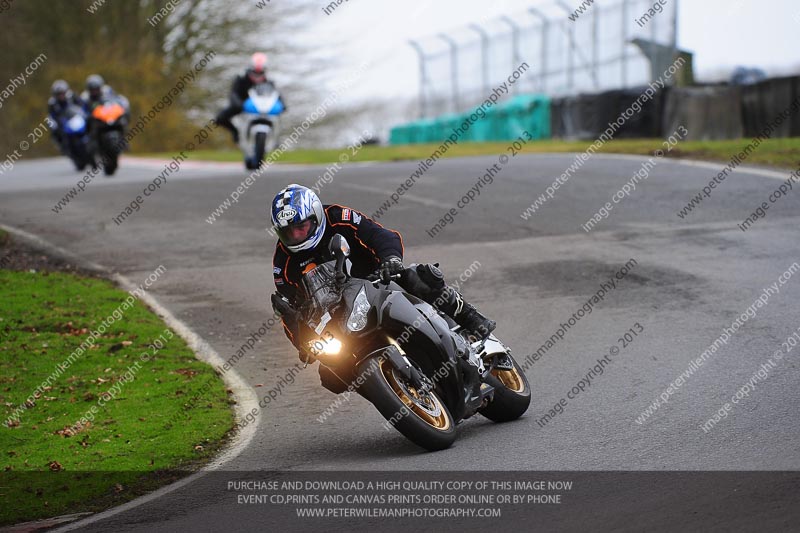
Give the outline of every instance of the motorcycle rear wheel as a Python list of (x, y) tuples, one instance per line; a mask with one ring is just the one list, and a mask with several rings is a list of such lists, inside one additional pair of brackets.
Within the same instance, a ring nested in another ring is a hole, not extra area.
[(392, 365), (388, 359), (380, 358), (371, 358), (359, 365), (358, 374), (367, 377), (360, 391), (378, 410), (391, 425), (407, 438), (419, 446), (430, 451), (446, 449), (452, 445), (456, 437), (456, 426), (452, 416), (435, 391), (424, 393), (415, 390)]
[(483, 416), (495, 422), (508, 422), (519, 418), (528, 410), (531, 400), (531, 389), (524, 372), (513, 358), (509, 355), (513, 363), (513, 370), (493, 369), (485, 381), (495, 389), (494, 398), (487, 406), (479, 410)]

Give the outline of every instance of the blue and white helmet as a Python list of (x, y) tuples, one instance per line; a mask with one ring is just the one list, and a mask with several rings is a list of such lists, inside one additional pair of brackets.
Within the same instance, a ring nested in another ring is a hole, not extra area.
[(279, 192), (272, 201), (271, 210), (271, 220), (276, 233), (281, 242), (292, 252), (296, 252), (313, 249), (319, 244), (326, 229), (326, 218), (323, 206), (319, 198), (312, 190), (297, 184), (291, 184)]

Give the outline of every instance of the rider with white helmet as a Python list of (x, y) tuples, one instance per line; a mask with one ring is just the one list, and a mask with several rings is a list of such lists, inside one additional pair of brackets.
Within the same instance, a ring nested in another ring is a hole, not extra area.
[[(445, 284), (443, 275), (436, 265), (413, 265), (406, 269), (402, 261), (404, 249), (401, 235), (396, 231), (387, 229), (363, 214), (351, 208), (335, 204), (325, 205), (311, 189), (292, 183), (277, 194), (271, 204), (271, 222), (278, 239), (273, 261), (273, 272), (277, 293), (272, 298), (274, 308), (278, 313), (288, 305), (295, 309), (302, 301), (301, 280), (305, 271), (333, 258), (327, 246), (334, 234), (341, 234), (350, 244), (350, 274), (355, 277), (364, 278), (379, 272), (386, 278), (399, 273), (397, 282), (408, 292), (435, 306), (458, 324), (479, 338), (486, 338), (496, 326), (495, 322), (484, 317), (453, 288)], [(311, 358), (305, 348), (296, 341), (298, 324), (291, 313), (282, 313), (286, 334), (298, 350), (301, 360), (308, 362)], [(324, 387), (337, 393), (345, 391), (342, 383), (321, 366), (320, 373)]]

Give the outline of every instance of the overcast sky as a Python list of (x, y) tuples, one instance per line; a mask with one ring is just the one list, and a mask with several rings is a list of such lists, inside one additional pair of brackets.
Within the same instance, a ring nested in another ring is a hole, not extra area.
[[(334, 50), (346, 65), (356, 65), (365, 61), (372, 62), (369, 72), (350, 95), (355, 99), (378, 94), (384, 96), (416, 94), (418, 87), (417, 57), (407, 43), (408, 39), (429, 36), (474, 22), (485, 24), (501, 15), (509, 15), (518, 20), (524, 20), (527, 7), (549, 3), (535, 0), (349, 0), (328, 16), (322, 14), (313, 38)], [(679, 3), (678, 46), (695, 53), (695, 73), (700, 80), (716, 77), (722, 72), (738, 65), (758, 66), (772, 73), (787, 74), (800, 72), (800, 4), (795, 0), (665, 0)], [(580, 6), (580, 0), (565, 0), (572, 7)], [(601, 7), (604, 0), (596, 0)]]

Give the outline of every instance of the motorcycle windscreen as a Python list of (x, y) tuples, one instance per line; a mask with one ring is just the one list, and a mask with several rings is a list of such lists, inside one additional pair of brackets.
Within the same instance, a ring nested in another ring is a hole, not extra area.
[(267, 82), (255, 86), (250, 89), (248, 99), (244, 102), (243, 111), (252, 114), (268, 114), (273, 115), (282, 113), (285, 107), (282, 102), (279, 94), (272, 83)]
[(313, 301), (315, 305), (318, 309), (326, 309), (330, 306), (338, 302), (340, 296), (335, 286), (335, 261), (329, 261), (318, 266), (316, 266), (304, 273), (302, 282), (306, 298)]
[(260, 96), (267, 96), (275, 92), (276, 92), (275, 86), (270, 82), (260, 83), (260, 84), (256, 85), (250, 89), (251, 94), (254, 94)]

